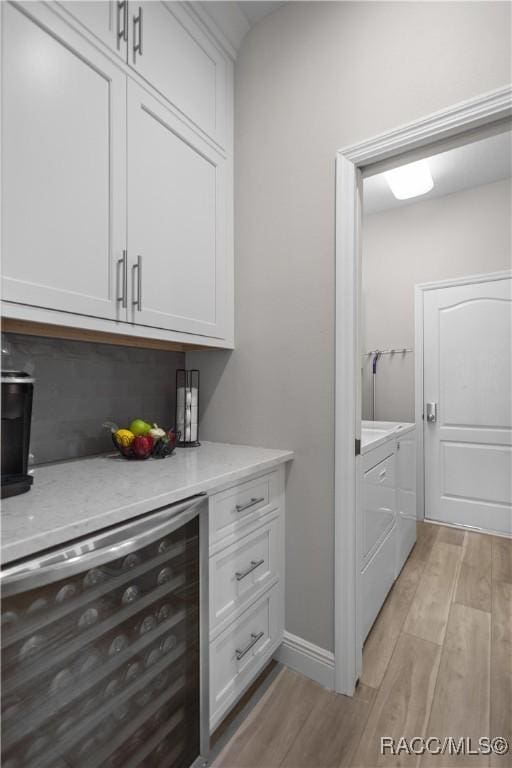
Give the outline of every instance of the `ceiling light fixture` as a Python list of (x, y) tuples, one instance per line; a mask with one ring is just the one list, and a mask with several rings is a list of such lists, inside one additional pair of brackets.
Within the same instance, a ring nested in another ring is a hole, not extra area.
[(420, 160), (399, 167), (384, 173), (387, 183), (396, 199), (403, 200), (425, 194), (431, 190), (434, 185), (431, 173), (428, 164), (426, 160)]

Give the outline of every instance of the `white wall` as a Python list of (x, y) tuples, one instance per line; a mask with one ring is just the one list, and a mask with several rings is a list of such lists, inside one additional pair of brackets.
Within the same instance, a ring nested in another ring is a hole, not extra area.
[(504, 84), (510, 80), (510, 5), (502, 2), (290, 2), (254, 26), (243, 43), (235, 69), (235, 175), (236, 349), (233, 353), (211, 352), (188, 355), (188, 362), (200, 366), (202, 381), (202, 438), (295, 449), (296, 455), (287, 483), (286, 592), (286, 629), (327, 649), (333, 649), (333, 509), (334, 453), (333, 446), (334, 330), (334, 160), (337, 149)]
[[(363, 350), (403, 347), (414, 348), (414, 286), (421, 283), (507, 269), (511, 269), (511, 182), (505, 180), (449, 195), (370, 215), (364, 218), (363, 227), (362, 287), (363, 293)], [(381, 356), (378, 362), (376, 388), (376, 419), (414, 421), (414, 354)], [(363, 418), (372, 418), (372, 391), (371, 358), (363, 358)]]

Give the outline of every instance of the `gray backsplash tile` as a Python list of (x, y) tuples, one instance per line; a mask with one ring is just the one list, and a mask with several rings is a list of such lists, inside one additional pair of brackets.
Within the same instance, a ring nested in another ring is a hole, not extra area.
[(185, 365), (185, 355), (181, 353), (51, 339), (14, 334), (2, 334), (10, 349), (10, 355), (2, 361), (4, 366), (29, 371), (35, 378), (31, 447), (37, 464), (95, 454), (110, 450), (112, 446), (108, 433), (102, 428), (103, 422), (110, 421), (126, 426), (137, 417), (168, 427), (174, 424), (175, 394), (175, 371)]

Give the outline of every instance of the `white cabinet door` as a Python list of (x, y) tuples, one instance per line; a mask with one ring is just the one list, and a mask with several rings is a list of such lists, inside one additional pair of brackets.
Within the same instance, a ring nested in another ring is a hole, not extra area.
[(111, 319), (126, 319), (126, 312), (117, 300), (119, 265), (125, 245), (126, 79), (114, 65), (40, 3), (20, 6), (2, 3), (2, 90), (3, 102), (2, 163), (2, 209), (3, 299), (12, 302)]
[(399, 574), (416, 540), (416, 431), (412, 430), (402, 435), (396, 442), (397, 474), (397, 562), (395, 577)]
[(88, 30), (126, 61), (128, 45), (128, 24), (129, 20), (128, 7), (128, 0), (65, 0), (57, 4), (82, 24)]
[(425, 421), (424, 431), (425, 451), (425, 516), (432, 520), (469, 526), (508, 535), (512, 534), (512, 406), (510, 394), (512, 387), (512, 278), (505, 278), (464, 285), (447, 287), (427, 291), (424, 300), (424, 391), (426, 416), (428, 403), (438, 404), (436, 421)]
[(203, 131), (224, 147), (226, 138), (226, 92), (227, 62), (205, 34), (192, 21), (180, 2), (163, 2), (152, 0), (148, 2), (130, 3), (130, 47), (128, 61), (143, 78)]
[(220, 338), (224, 338), (226, 281), (226, 189), (225, 160), (174, 115), (138, 85), (129, 81), (128, 94), (128, 250), (132, 274), (133, 295), (130, 319), (138, 324)]

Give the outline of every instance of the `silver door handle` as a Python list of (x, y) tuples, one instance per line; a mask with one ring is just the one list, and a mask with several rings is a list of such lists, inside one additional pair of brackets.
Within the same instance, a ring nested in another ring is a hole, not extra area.
[(256, 634), (251, 632), (251, 639), (247, 645), (241, 650), (236, 649), (235, 653), (237, 661), (241, 660), (251, 649), (264, 635), (264, 632), (260, 632)]
[(133, 272), (137, 271), (137, 295), (135, 299), (133, 299), (132, 303), (136, 308), (139, 312), (142, 311), (142, 259), (141, 255), (138, 255), (136, 264), (133, 265)]
[(118, 265), (120, 265), (122, 271), (121, 286), (121, 295), (117, 297), (117, 301), (121, 303), (122, 308), (126, 309), (127, 305), (127, 280), (128, 276), (127, 257), (127, 251), (123, 249), (123, 254), (122, 258), (118, 260)]
[(265, 500), (265, 497), (253, 497), (249, 502), (242, 504), (236, 504), (236, 512), (241, 512), (246, 510)]
[(437, 402), (427, 402), (426, 405), (426, 419), (428, 423), (435, 423), (437, 420)]
[[(119, 51), (121, 39), (127, 43), (128, 37), (128, 0), (118, 0), (117, 5), (117, 48)], [(121, 15), (123, 20), (123, 25), (121, 29)]]
[(250, 566), (242, 572), (236, 572), (235, 575), (237, 581), (241, 581), (251, 573), (257, 568), (264, 563), (264, 559), (261, 559), (257, 561), (252, 560)]
[[(133, 16), (133, 63), (136, 63), (136, 54), (143, 55), (143, 11), (141, 6), (139, 6), (137, 16)], [(138, 28), (138, 42), (136, 42), (137, 38), (137, 26)]]
[(20, 565), (8, 567), (0, 572), (0, 580), (3, 596), (13, 595), (63, 579), (90, 568), (99, 566), (111, 560), (120, 558), (151, 543), (162, 536), (171, 533), (191, 520), (199, 513), (198, 508), (204, 501), (206, 494), (200, 494), (135, 521), (118, 527), (112, 532), (100, 533), (79, 543), (73, 547), (64, 548), (58, 552), (43, 555)]

